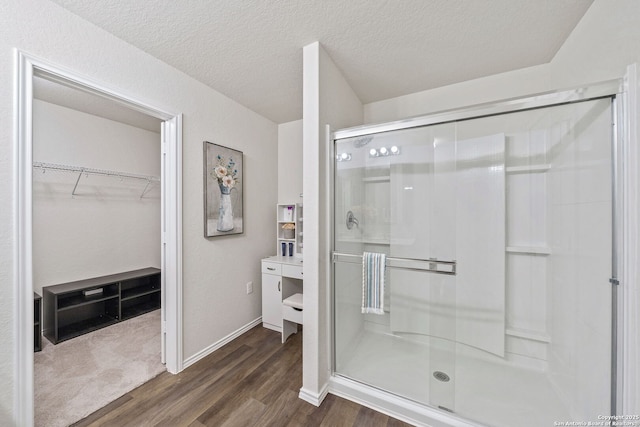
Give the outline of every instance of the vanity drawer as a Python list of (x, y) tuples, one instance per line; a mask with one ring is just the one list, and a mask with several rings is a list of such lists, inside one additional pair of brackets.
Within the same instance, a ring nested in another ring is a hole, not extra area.
[(284, 264), (286, 265), (282, 265), (282, 276), (287, 277), (298, 279), (303, 279), (303, 267), (301, 266), (289, 265)]
[(277, 275), (281, 275), (282, 273), (281, 264), (279, 263), (265, 262), (263, 260), (262, 265), (262, 273), (267, 274)]

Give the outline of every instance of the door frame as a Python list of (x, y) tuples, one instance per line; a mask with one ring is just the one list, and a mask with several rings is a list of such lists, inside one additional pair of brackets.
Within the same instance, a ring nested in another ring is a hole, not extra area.
[(161, 239), (162, 247), (161, 266), (163, 279), (165, 283), (162, 308), (162, 330), (167, 343), (163, 347), (167, 370), (174, 374), (183, 370), (182, 308), (182, 114), (143, 101), (120, 90), (80, 75), (75, 72), (19, 50), (14, 49), (15, 74), (14, 85), (14, 149), (13, 166), (14, 260), (13, 311), (15, 339), (14, 354), (14, 412), (17, 425), (32, 426), (34, 422), (33, 305), (33, 229), (32, 172), (33, 136), (32, 132), (33, 116), (33, 76), (39, 75), (68, 86), (98, 95), (164, 121), (162, 127), (162, 168), (161, 179), (162, 191), (161, 210), (162, 224)]

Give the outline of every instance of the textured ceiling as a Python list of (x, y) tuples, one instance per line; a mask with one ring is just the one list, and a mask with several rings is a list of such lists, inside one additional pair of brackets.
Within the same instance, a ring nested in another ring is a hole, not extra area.
[(302, 47), (318, 40), (343, 73), (363, 103), (367, 103), (489, 75), (549, 62), (589, 7), (593, 0), (191, 0), (187, 1), (161, 0), (132, 1), (128, 0), (51, 0), (65, 8), (180, 70), (277, 123), (299, 119), (302, 115)]

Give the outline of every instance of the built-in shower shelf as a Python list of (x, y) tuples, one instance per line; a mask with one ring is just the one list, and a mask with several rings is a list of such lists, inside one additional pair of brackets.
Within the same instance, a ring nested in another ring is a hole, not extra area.
[(390, 245), (389, 239), (378, 239), (364, 238), (360, 239), (352, 238), (342, 238), (338, 237), (336, 241), (338, 243), (354, 243), (374, 245)]
[(363, 239), (362, 242), (363, 244), (378, 245), (390, 245), (390, 243), (389, 239)]
[(551, 169), (551, 164), (532, 164), (534, 165), (514, 166), (510, 166), (505, 168), (505, 172), (510, 174), (525, 173), (540, 173), (545, 172)]
[(389, 175), (386, 175), (382, 176), (378, 176), (368, 177), (362, 178), (362, 181), (368, 183), (386, 182), (390, 182), (390, 177)]
[(528, 331), (516, 329), (505, 329), (505, 335), (521, 338), (547, 343), (550, 343), (551, 339), (550, 336), (545, 333), (534, 331)]
[(506, 246), (506, 253), (530, 254), (537, 255), (551, 255), (551, 248), (542, 246)]

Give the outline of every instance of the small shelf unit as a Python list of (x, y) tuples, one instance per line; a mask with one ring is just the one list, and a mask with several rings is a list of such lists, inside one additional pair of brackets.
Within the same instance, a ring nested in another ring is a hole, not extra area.
[[(276, 216), (277, 222), (277, 240), (276, 253), (281, 256), (289, 256), (302, 257), (303, 251), (303, 204), (278, 204)], [(294, 227), (292, 231), (288, 233), (283, 227), (289, 225)], [(290, 252), (290, 243), (293, 250), (292, 255)], [(285, 250), (283, 253), (283, 243), (285, 246)]]
[(43, 287), (44, 314), (46, 322), (45, 337), (55, 344), (78, 336), (160, 308), (161, 300), (161, 271), (156, 268), (147, 268), (138, 270), (51, 286)]

